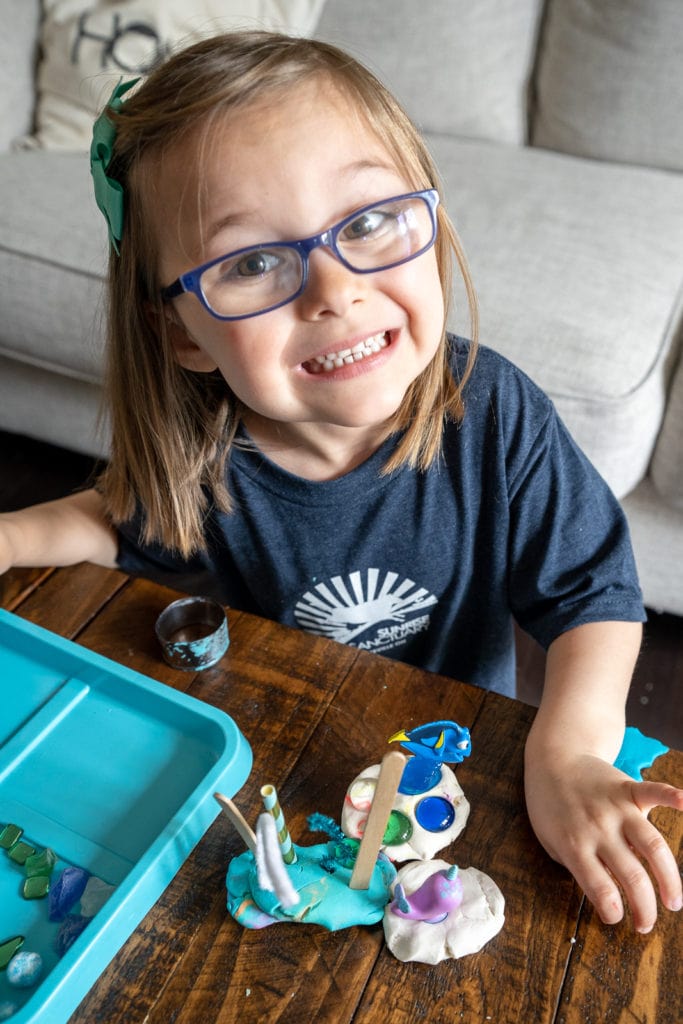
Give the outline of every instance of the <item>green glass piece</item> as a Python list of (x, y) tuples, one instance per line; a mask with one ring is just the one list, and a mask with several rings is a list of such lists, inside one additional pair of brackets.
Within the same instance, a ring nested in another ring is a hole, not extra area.
[(399, 845), (409, 840), (412, 835), (413, 829), (409, 818), (401, 812), (396, 810), (392, 810), (389, 816), (383, 840), (384, 845), (390, 846)]
[(51, 875), (57, 860), (56, 855), (52, 849), (46, 848), (45, 850), (35, 853), (27, 858), (24, 865), (27, 878), (38, 876), (44, 876), (49, 877)]
[(14, 824), (6, 824), (0, 833), (0, 848), (8, 850), (17, 842), (23, 833), (23, 829)]
[(16, 936), (0, 944), (0, 969), (5, 969), (16, 952), (20, 949), (24, 942), (24, 936)]
[(19, 865), (24, 865), (27, 859), (32, 856), (36, 852), (34, 847), (22, 840), (15, 843), (8, 852), (9, 858)]
[(23, 891), (23, 895), (25, 899), (38, 899), (47, 896), (50, 886), (50, 880), (49, 876), (32, 875), (24, 880)]

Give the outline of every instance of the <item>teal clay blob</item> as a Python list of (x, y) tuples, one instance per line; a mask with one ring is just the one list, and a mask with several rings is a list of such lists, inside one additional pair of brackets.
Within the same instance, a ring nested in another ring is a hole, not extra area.
[(8, 850), (18, 841), (23, 833), (23, 829), (14, 824), (6, 824), (0, 833), (0, 848)]
[(24, 936), (16, 936), (7, 940), (0, 944), (0, 969), (5, 969), (12, 958), (24, 943)]
[(29, 857), (33, 856), (36, 852), (34, 847), (22, 840), (15, 843), (8, 852), (9, 858), (16, 863), (23, 866)]

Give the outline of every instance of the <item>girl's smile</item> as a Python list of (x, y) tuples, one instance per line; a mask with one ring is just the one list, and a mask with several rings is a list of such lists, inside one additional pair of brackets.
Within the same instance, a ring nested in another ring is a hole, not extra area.
[[(212, 316), (191, 293), (172, 300), (181, 325), (172, 328), (177, 358), (188, 369), (206, 373), (218, 368), (233, 392), (250, 411), (244, 418), (252, 438), (278, 463), (311, 479), (338, 475), (371, 453), (383, 441), (411, 383), (433, 359), (443, 336), (444, 305), (434, 248), (401, 265), (371, 273), (354, 273), (323, 246), (310, 252), (308, 282), (298, 298), (269, 312), (243, 320), (221, 321)], [(319, 233), (364, 206), (413, 191), (416, 185), (405, 178), (378, 139), (338, 92), (323, 79), (312, 79), (256, 105), (245, 106), (218, 124), (204, 147), (200, 167), (196, 138), (169, 151), (159, 170), (160, 203), (156, 226), (160, 241), (162, 283), (169, 282), (192, 267), (238, 249), (271, 241), (286, 241)]]

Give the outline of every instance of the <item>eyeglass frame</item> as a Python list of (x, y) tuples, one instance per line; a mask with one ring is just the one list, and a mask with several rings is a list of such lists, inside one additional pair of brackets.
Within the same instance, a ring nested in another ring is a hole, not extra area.
[[(298, 240), (256, 243), (224, 254), (180, 275), (175, 281), (161, 290), (162, 301), (167, 302), (185, 293), (194, 294), (210, 315), (221, 321), (239, 321), (268, 313), (294, 301), (303, 293), (308, 282), (310, 252), (319, 247), (327, 247), (338, 261), (353, 273), (362, 274), (375, 273), (402, 265), (422, 255), (433, 247), (437, 237), (438, 227), (436, 212), (440, 202), (440, 197), (437, 189), (432, 188), (388, 197), (363, 206), (321, 233)], [(274, 249), (279, 248), (295, 249), (299, 255), (302, 267), (302, 276), (300, 285), (292, 295), (277, 303), (251, 313), (235, 315), (222, 315), (212, 309), (201, 288), (200, 281), (203, 274), (212, 267), (224, 261), (258, 249)], [(390, 203), (412, 198), (419, 198), (425, 201), (429, 211), (432, 228), (430, 240), (416, 252), (397, 261), (378, 267), (359, 269), (351, 265), (338, 249), (337, 238), (342, 229), (364, 213)]]

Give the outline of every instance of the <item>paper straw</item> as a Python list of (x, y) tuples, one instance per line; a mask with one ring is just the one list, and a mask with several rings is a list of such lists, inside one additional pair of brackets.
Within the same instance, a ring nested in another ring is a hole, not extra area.
[(295, 863), (297, 859), (279, 802), (277, 792), (274, 786), (267, 784), (261, 788), (261, 794), (265, 810), (274, 817), (283, 859), (286, 864)]
[(393, 807), (406, 760), (406, 756), (396, 750), (386, 754), (382, 760), (380, 771), (374, 796), (349, 884), (349, 889), (364, 890), (368, 889), (383, 840), (389, 816)]

